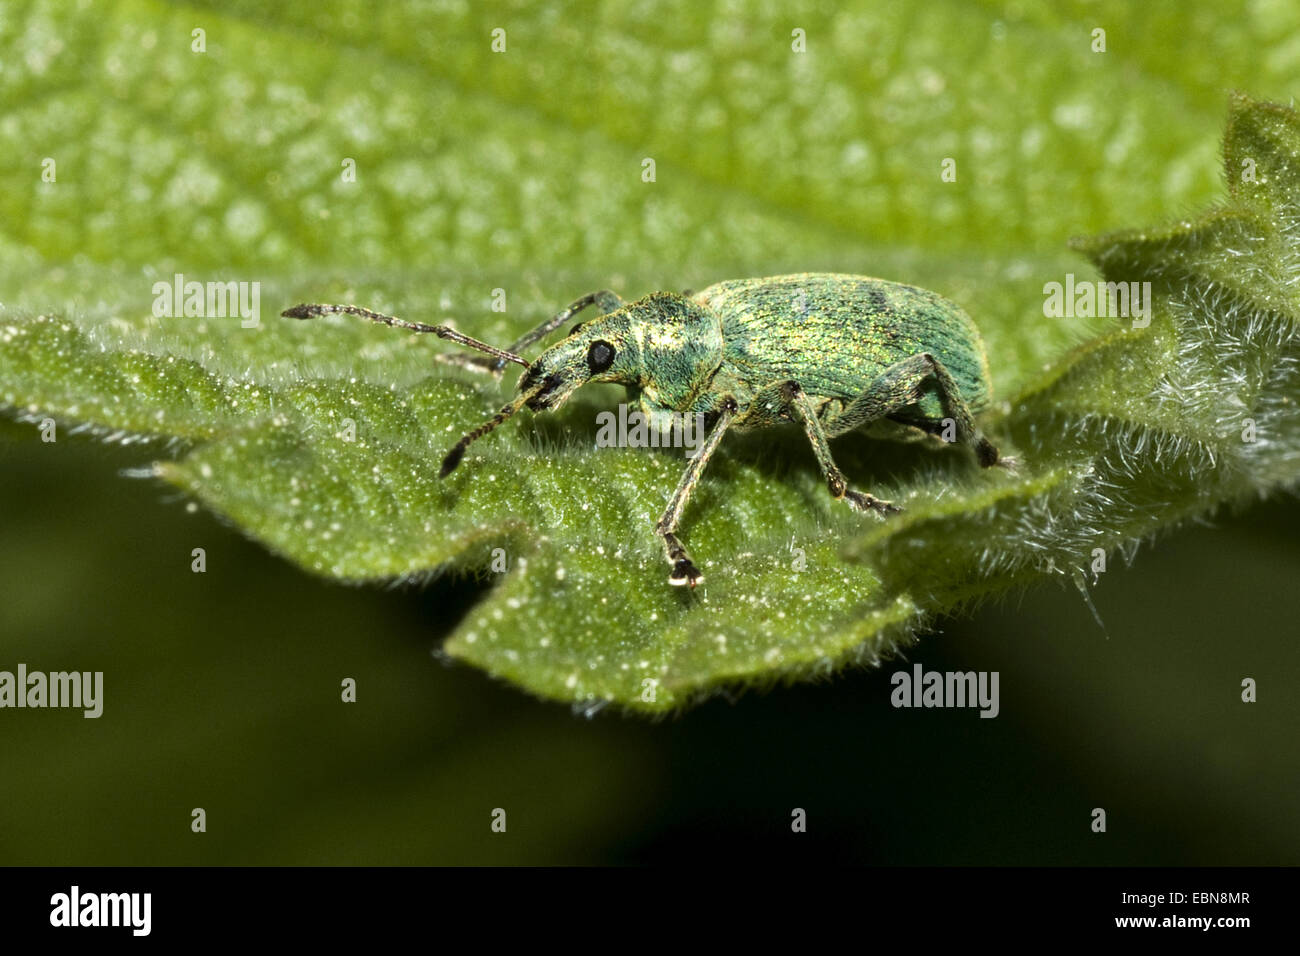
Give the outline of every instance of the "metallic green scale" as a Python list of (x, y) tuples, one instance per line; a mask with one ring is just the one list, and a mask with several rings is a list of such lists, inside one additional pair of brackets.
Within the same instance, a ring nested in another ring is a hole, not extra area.
[[(703, 414), (709, 428), (656, 527), (672, 570), (669, 583), (695, 585), (703, 579), (676, 534), (685, 506), (707, 463), (728, 428), (751, 429), (797, 421), (803, 428), (833, 496), (861, 510), (891, 513), (898, 507), (850, 487), (832, 458), (828, 438), (884, 420), (915, 426), (971, 447), (982, 467), (1008, 463), (976, 426), (972, 413), (985, 407), (990, 398), (988, 365), (977, 329), (960, 307), (929, 291), (877, 279), (848, 275), (812, 273), (717, 283), (696, 294), (657, 292), (629, 304), (607, 289), (585, 295), (503, 351), (447, 327), (408, 322), (354, 306), (299, 305), (283, 313), (296, 319), (343, 312), (419, 332), (428, 332), (491, 355), (493, 359), (464, 359), (461, 363), (499, 373), (508, 361), (525, 366), (516, 398), (491, 419), (462, 438), (443, 459), (442, 477), (457, 467), (468, 446), (526, 406), (537, 413), (559, 409), (578, 388), (589, 382), (619, 382), (635, 395), (652, 422), (664, 422), (666, 413)], [(519, 354), (591, 305), (601, 312), (530, 362)]]
[[(983, 411), (990, 399), (988, 364), (977, 328), (961, 308), (935, 293), (914, 287), (855, 275), (806, 273), (762, 279), (733, 280), (716, 283), (692, 297), (713, 311), (720, 319), (726, 366), (714, 381), (714, 391), (745, 390), (744, 383), (766, 383), (795, 379), (813, 399), (827, 434), (835, 437), (858, 426), (841, 418), (845, 407), (864, 393), (894, 362), (925, 351), (935, 355), (951, 373), (970, 411)], [(889, 416), (895, 420), (914, 422), (940, 420), (945, 416), (932, 383), (918, 403)], [(753, 428), (789, 420), (789, 416), (770, 416), (767, 409), (755, 409), (735, 424)]]

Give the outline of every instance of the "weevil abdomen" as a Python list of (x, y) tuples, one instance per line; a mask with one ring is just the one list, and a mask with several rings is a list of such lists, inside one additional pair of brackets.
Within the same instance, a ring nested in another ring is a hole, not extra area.
[[(756, 279), (724, 281), (697, 292), (692, 298), (718, 315), (726, 348), (724, 370), (755, 383), (795, 379), (811, 397), (826, 402), (828, 430), (833, 432), (834, 412), (864, 393), (890, 365), (919, 353), (930, 353), (947, 367), (972, 413), (983, 409), (990, 400), (989, 371), (982, 340), (974, 323), (958, 305), (928, 290), (874, 278), (843, 274), (805, 273)], [(932, 388), (922, 394), (912, 416), (932, 420), (944, 417), (938, 395)]]

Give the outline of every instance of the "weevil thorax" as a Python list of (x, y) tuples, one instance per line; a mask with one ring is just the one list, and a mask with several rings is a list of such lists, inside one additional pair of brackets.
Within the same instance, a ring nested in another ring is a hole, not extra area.
[(543, 352), (520, 378), (518, 389), (522, 393), (541, 388), (526, 404), (534, 411), (557, 410), (577, 388), (591, 381), (622, 384), (644, 393), (653, 403), (672, 408), (684, 408), (700, 391), (722, 362), (723, 345), (720, 321), (712, 311), (684, 296), (662, 292), (654, 293), (613, 312), (578, 324), (565, 339)]

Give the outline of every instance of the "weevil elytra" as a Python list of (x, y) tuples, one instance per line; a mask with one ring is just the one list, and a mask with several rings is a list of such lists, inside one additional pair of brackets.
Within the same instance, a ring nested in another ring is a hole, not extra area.
[[(510, 361), (524, 367), (514, 400), (455, 444), (442, 462), (441, 478), (457, 467), (467, 447), (526, 406), (536, 413), (560, 408), (575, 390), (590, 381), (624, 384), (650, 422), (668, 418), (662, 413), (703, 414), (708, 436), (688, 465), (655, 528), (671, 567), (670, 584), (696, 586), (703, 578), (677, 536), (679, 522), (691, 494), (726, 431), (801, 423), (833, 496), (862, 511), (896, 512), (895, 505), (851, 488), (832, 458), (829, 439), (885, 419), (936, 434), (951, 430), (955, 440), (970, 447), (981, 467), (1010, 463), (978, 429), (972, 416), (989, 403), (991, 378), (978, 328), (960, 307), (931, 291), (878, 279), (851, 275), (806, 273), (757, 279), (724, 281), (694, 293), (655, 292), (629, 304), (608, 289), (586, 294), (505, 349), (495, 348), (447, 327), (412, 323), (349, 305), (298, 305), (281, 314), (298, 319), (343, 312), (416, 332), (430, 332), (494, 357), (461, 359), (499, 374)], [(590, 306), (599, 312), (530, 362), (519, 354)]]

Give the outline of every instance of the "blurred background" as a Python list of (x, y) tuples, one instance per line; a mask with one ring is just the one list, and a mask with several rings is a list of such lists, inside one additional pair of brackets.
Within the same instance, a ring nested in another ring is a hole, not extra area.
[[(1116, 560), (1092, 595), (1107, 628), (1101, 631), (1076, 590), (1047, 585), (942, 626), (907, 655), (927, 669), (1000, 671), (1001, 714), (991, 721), (966, 710), (894, 710), (889, 704), (891, 664), (828, 681), (718, 700), (659, 723), (604, 712), (589, 720), (430, 654), (478, 594), (474, 586), (442, 581), (417, 591), (350, 588), (309, 578), (153, 483), (119, 476), (148, 457), (135, 450), (10, 435), (2, 455), (5, 664), (105, 670), (105, 714), (95, 721), (68, 711), (5, 710), (0, 731), (4, 863), (664, 863), (747, 859), (923, 864), (1287, 864), (1299, 852), (1295, 600), (1300, 506), (1289, 498), (1168, 537), (1127, 568)], [(1258, 680), (1259, 703), (1240, 703), (1240, 680)], [(358, 681), (357, 704), (338, 703), (344, 676)], [(190, 550), (207, 548), (207, 574), (189, 572)], [(208, 832), (191, 834), (189, 811), (207, 809)], [(808, 833), (789, 832), (793, 807), (808, 811)], [(1107, 834), (1090, 833), (1091, 810), (1107, 809)], [(508, 833), (490, 833), (490, 813), (505, 808)]]
[[(1222, 196), (1217, 150), (1230, 88), (1287, 103), (1300, 70), (1300, 11), (1287, 2), (1187, 4), (1019, 3), (619, 5), (337, 4), (17, 4), (0, 11), (0, 172), (10, 184), (0, 196), (0, 301), (13, 310), (67, 309), (103, 321), (149, 315), (150, 295), (140, 270), (266, 269), (268, 290), (333, 284), (371, 302), (382, 294), (474, 321), (479, 304), (439, 299), (468, 270), (521, 274), (538, 301), (621, 280), (633, 293), (806, 268), (900, 274), (959, 299), (985, 328), (1003, 396), (1091, 328), (1042, 327), (1041, 282), (1088, 267), (1064, 246), (1068, 236), (1170, 220)], [(757, 859), (893, 864), (1288, 864), (1300, 859), (1296, 609), (1300, 504), (1283, 496), (1166, 536), (1127, 565), (1117, 556), (1091, 593), (1104, 630), (1075, 589), (1047, 583), (939, 625), (899, 662), (817, 683), (739, 694), (657, 722), (606, 711), (587, 718), (439, 658), (438, 646), (491, 584), (462, 578), (403, 588), (342, 586), (301, 572), (159, 481), (123, 474), (174, 454), (165, 444), (119, 446), (63, 433), (54, 444), (11, 414), (0, 422), (0, 668), (105, 670), (105, 713), (0, 711), (0, 864), (639, 863)], [(891, 709), (889, 673), (916, 661), (927, 669), (1000, 671), (1002, 713)], [(322, 151), (320, 181), (336, 180), (340, 148), (386, 184), (380, 197), (284, 184), (279, 169)], [(41, 193), (29, 187), (53, 141), (72, 188)], [(125, 186), (155, 169), (182, 192), (137, 196)], [(639, 175), (643, 156), (657, 156), (660, 191), (647, 201)], [(938, 161), (959, 155), (957, 191), (940, 182)], [(357, 679), (358, 703), (339, 705), (342, 678)], [(506, 25), (506, 58), (493, 60), (492, 30)], [(794, 807), (808, 811), (808, 833), (789, 832)], [(192, 548), (207, 549), (207, 573), (190, 573)], [(1258, 704), (1240, 702), (1244, 677), (1258, 681)], [(190, 832), (191, 808), (207, 810), (207, 833)], [(1107, 809), (1107, 833), (1090, 832), (1092, 808)], [(508, 833), (490, 832), (492, 809), (507, 810)], [(792, 60), (795, 28), (806, 32), (807, 58)], [(194, 28), (206, 30), (208, 53), (192, 54)]]

